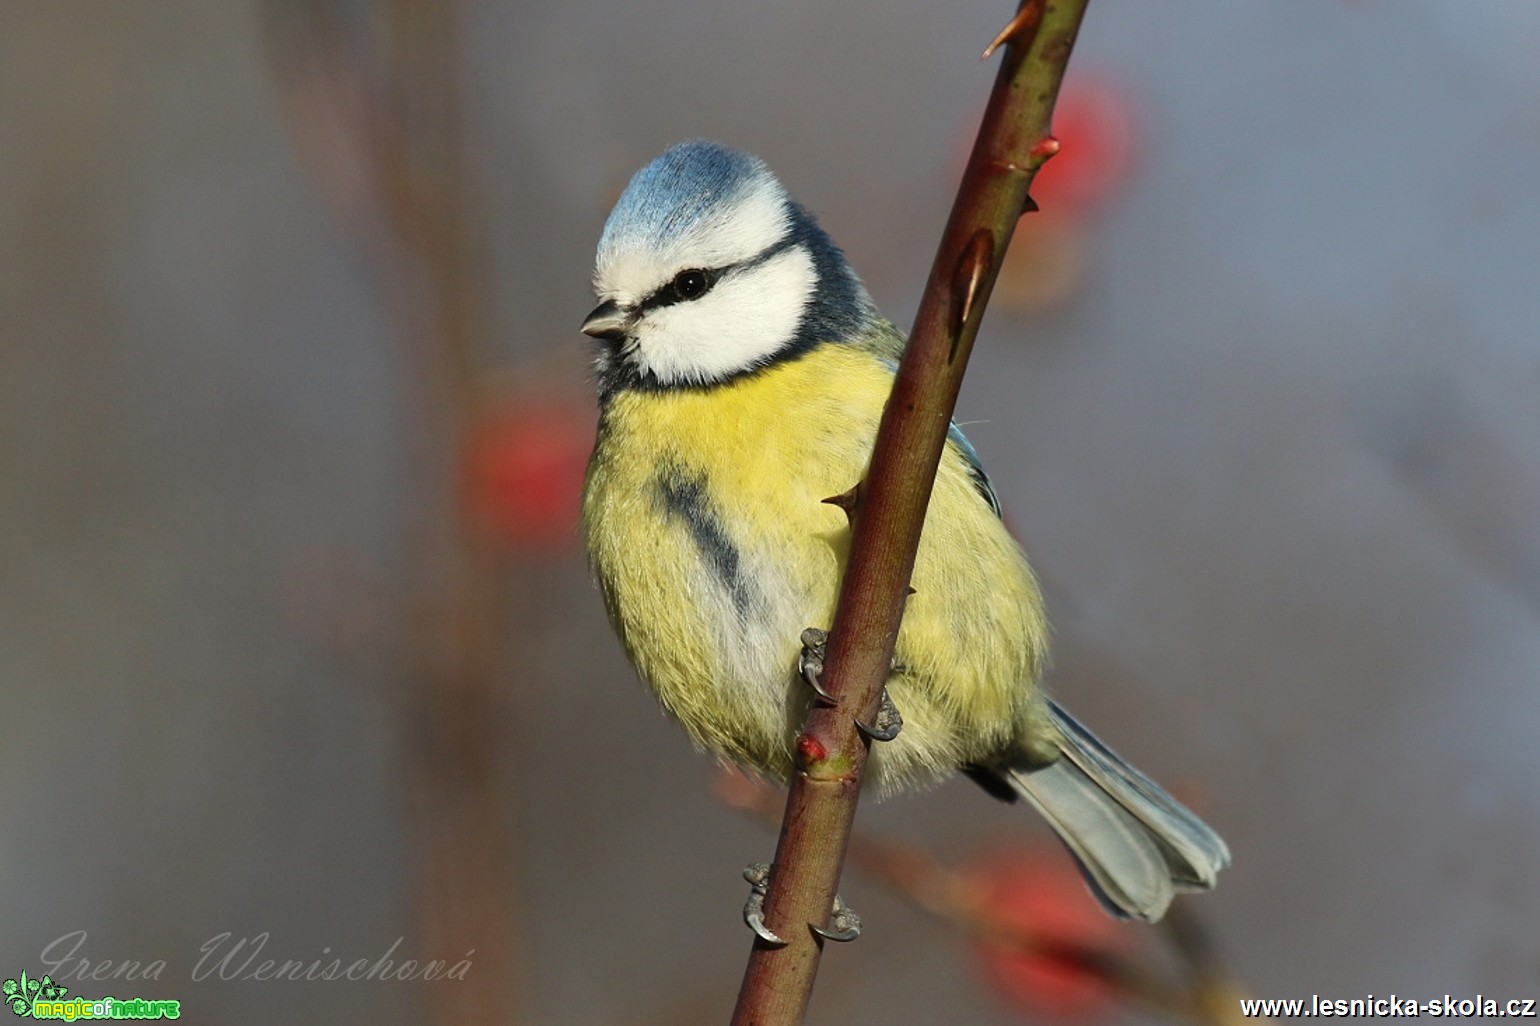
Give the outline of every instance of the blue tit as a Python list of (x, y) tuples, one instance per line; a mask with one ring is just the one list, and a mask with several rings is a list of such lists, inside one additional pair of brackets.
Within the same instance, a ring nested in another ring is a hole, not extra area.
[[(596, 342), (599, 428), (584, 487), (582, 525), (595, 576), (620, 641), (640, 676), (697, 745), (741, 766), (784, 780), (793, 770), (793, 745), (814, 695), (799, 671), (804, 627), (830, 624), (851, 537), (846, 515), (824, 501), (862, 480), (905, 339), (878, 311), (841, 251), (757, 157), (699, 139), (674, 146), (635, 174), (603, 227), (592, 279), (600, 303), (581, 326)], [(997, 797), (1023, 800), (1042, 814), (1081, 866), (1090, 887), (1114, 915), (1159, 919), (1177, 890), (1208, 889), (1230, 857), (1223, 839), (1151, 780), (1130, 766), (1044, 695), (1038, 681), (1047, 658), (1048, 632), (1040, 591), (1022, 551), (1001, 522), (998, 500), (973, 448), (954, 424), (942, 458), (919, 547), (887, 692), (902, 715), (902, 731), (871, 751), (867, 778), (883, 793), (927, 785), (963, 770)]]

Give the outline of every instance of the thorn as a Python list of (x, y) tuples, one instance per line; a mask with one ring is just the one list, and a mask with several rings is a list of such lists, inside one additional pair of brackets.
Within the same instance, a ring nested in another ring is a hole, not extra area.
[(1023, 199), (1022, 214), (1035, 213), (1039, 211), (1040, 207), (1033, 197), (1028, 195)]
[(1037, 30), (1043, 11), (1043, 0), (1024, 0), (1013, 18), (988, 45), (981, 55), (981, 60), (987, 60), (1002, 46), (1009, 42), (1021, 45), (1029, 45)]
[(836, 506), (846, 513), (847, 518), (852, 518), (859, 504), (862, 484), (859, 482), (845, 492), (821, 500), (822, 503)]
[(953, 308), (958, 311), (952, 326), (952, 344), (949, 361), (955, 360), (957, 347), (964, 327), (972, 314), (990, 264), (993, 241), (991, 232), (986, 228), (979, 228), (973, 235), (959, 259), (953, 275), (954, 296), (957, 300)]

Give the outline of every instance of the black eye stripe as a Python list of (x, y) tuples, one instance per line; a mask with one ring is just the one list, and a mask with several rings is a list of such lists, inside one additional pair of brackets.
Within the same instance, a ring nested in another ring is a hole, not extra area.
[(680, 272), (670, 281), (657, 289), (638, 306), (640, 310), (655, 309), (699, 298), (711, 290), (720, 279), (738, 265), (731, 265), (725, 268), (691, 268)]
[[(716, 268), (687, 268), (645, 298), (637, 307), (638, 313), (700, 298), (709, 292), (719, 281), (755, 267), (790, 249), (798, 243), (795, 237), (789, 235), (757, 254), (742, 261)], [(681, 290), (681, 279), (688, 275), (698, 275), (704, 278), (704, 287), (697, 289), (691, 287)]]

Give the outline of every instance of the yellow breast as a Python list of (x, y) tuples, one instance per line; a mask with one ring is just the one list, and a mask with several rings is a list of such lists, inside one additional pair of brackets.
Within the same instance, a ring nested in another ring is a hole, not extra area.
[[(583, 521), (591, 558), (614, 624), (639, 673), (699, 745), (776, 776), (789, 772), (791, 745), (810, 696), (795, 671), (802, 628), (829, 625), (850, 538), (844, 513), (821, 500), (845, 491), (862, 478), (892, 377), (881, 360), (856, 348), (830, 345), (710, 390), (622, 391), (605, 408), (585, 491)], [(959, 453), (949, 444), (933, 494), (896, 655), (901, 667), (888, 686), (906, 721), (898, 739), (875, 750), (871, 771), (884, 787), (940, 776), (1018, 742), (1042, 715), (1033, 686), (1046, 636), (1037, 591), (1020, 551), (976, 490)]]

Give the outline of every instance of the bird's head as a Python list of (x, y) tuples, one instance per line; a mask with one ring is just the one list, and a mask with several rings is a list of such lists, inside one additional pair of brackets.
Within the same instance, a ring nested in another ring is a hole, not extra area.
[(636, 173), (607, 220), (599, 243), (592, 284), (600, 302), (581, 329), (601, 342), (598, 363), (601, 393), (623, 388), (709, 387), (826, 343), (845, 341), (868, 329), (877, 315), (863, 286), (811, 214), (792, 200), (760, 159), (713, 142), (696, 140), (674, 146)]

